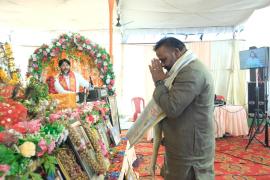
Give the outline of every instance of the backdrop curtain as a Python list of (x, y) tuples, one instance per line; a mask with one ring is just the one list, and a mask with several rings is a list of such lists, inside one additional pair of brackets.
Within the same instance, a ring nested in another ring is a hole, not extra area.
[[(219, 95), (223, 95), (227, 101), (228, 104), (239, 105), (246, 105), (246, 71), (240, 70), (239, 65), (239, 50), (241, 50), (241, 41), (235, 40), (227, 40), (225, 41), (212, 41), (192, 42), (186, 43), (187, 47), (197, 54), (198, 58), (208, 67), (213, 76), (215, 88), (215, 93)], [(153, 50), (153, 44), (122, 44), (121, 52), (122, 52), (120, 73), (118, 73), (117, 82), (119, 82), (117, 92), (118, 93), (119, 109), (120, 113), (125, 114), (131, 114), (132, 112), (131, 98), (138, 96), (144, 98), (147, 103), (152, 97), (154, 86), (148, 67), (152, 58), (156, 57), (155, 53)]]

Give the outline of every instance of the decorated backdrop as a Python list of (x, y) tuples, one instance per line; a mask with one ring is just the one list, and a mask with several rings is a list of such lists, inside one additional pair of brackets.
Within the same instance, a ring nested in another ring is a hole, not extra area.
[(91, 75), (93, 82), (96, 87), (107, 87), (109, 95), (113, 95), (115, 91), (113, 87), (115, 80), (112, 63), (111, 63), (109, 54), (106, 51), (106, 50), (83, 36), (77, 33), (69, 33), (60, 35), (57, 39), (53, 40), (51, 45), (44, 44), (40, 47), (34, 51), (34, 53), (30, 56), (29, 61), (28, 74), (33, 76), (44, 82), (55, 76), (59, 73), (58, 62), (60, 59), (65, 58), (69, 59), (71, 63), (71, 70), (81, 73), (87, 81)]

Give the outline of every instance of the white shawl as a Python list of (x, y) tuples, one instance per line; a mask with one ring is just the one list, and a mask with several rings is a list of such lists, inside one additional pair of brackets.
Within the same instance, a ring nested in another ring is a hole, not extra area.
[[(126, 135), (129, 141), (131, 147), (140, 141), (145, 133), (152, 127), (153, 127), (159, 122), (166, 117), (165, 113), (162, 110), (156, 103), (154, 99), (152, 98), (136, 121), (133, 125), (128, 131)], [(191, 51), (189, 50), (179, 58), (172, 67), (170, 71), (168, 73), (169, 77), (164, 80), (164, 85), (170, 89), (175, 78), (179, 71), (191, 62), (197, 59), (196, 55)]]

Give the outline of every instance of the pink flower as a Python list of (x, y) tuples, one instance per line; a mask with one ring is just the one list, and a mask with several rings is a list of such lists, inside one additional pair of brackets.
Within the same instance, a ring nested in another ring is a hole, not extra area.
[(94, 51), (90, 51), (90, 54), (93, 58), (95, 54), (95, 52)]
[(90, 40), (88, 39), (86, 39), (85, 42), (86, 44), (90, 44)]
[(101, 57), (104, 61), (107, 57), (104, 53)]
[(110, 85), (108, 85), (108, 89), (111, 90), (112, 88), (112, 86)]
[(47, 56), (47, 52), (45, 51), (43, 51), (43, 55), (46, 56)]
[(104, 143), (100, 140), (99, 141), (99, 145), (100, 145), (103, 156), (106, 157), (108, 154), (108, 152)]
[(61, 118), (61, 115), (57, 114), (50, 114), (49, 118), (51, 123), (52, 122), (53, 122)]
[(104, 72), (106, 72), (108, 68), (107, 66), (104, 66), (103, 70), (104, 68)]
[(3, 172), (8, 172), (10, 170), (10, 166), (5, 164), (0, 164), (0, 171)]
[(38, 152), (37, 155), (39, 157), (43, 155), (48, 149), (46, 143), (47, 142), (43, 139), (39, 141), (41, 142), (38, 143), (39, 148), (40, 146), (41, 151)]
[(20, 122), (25, 124), (22, 125), (25, 126), (27, 129), (29, 134), (30, 133), (34, 133), (39, 131), (41, 126), (41, 120), (39, 119), (35, 120), (29, 121)]
[(106, 109), (104, 108), (100, 108), (100, 112), (102, 117), (106, 116), (105, 115)]
[(55, 141), (53, 140), (48, 146), (48, 154), (51, 154), (55, 147)]
[(113, 85), (114, 85), (115, 81), (112, 79), (111, 78), (110, 84)]
[(65, 40), (66, 39), (63, 38), (59, 39), (59, 43), (62, 44)]

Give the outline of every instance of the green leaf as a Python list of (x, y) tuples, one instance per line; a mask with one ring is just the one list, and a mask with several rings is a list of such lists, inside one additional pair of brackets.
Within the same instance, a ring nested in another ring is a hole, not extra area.
[(29, 174), (31, 178), (31, 179), (36, 180), (42, 180), (42, 178), (40, 174), (32, 172), (29, 173)]
[(4, 131), (5, 128), (2, 126), (0, 126), (0, 132)]
[(47, 155), (47, 154), (43, 156), (43, 166), (47, 174), (50, 175), (55, 174), (55, 166), (57, 163), (57, 161), (55, 157), (53, 156)]

